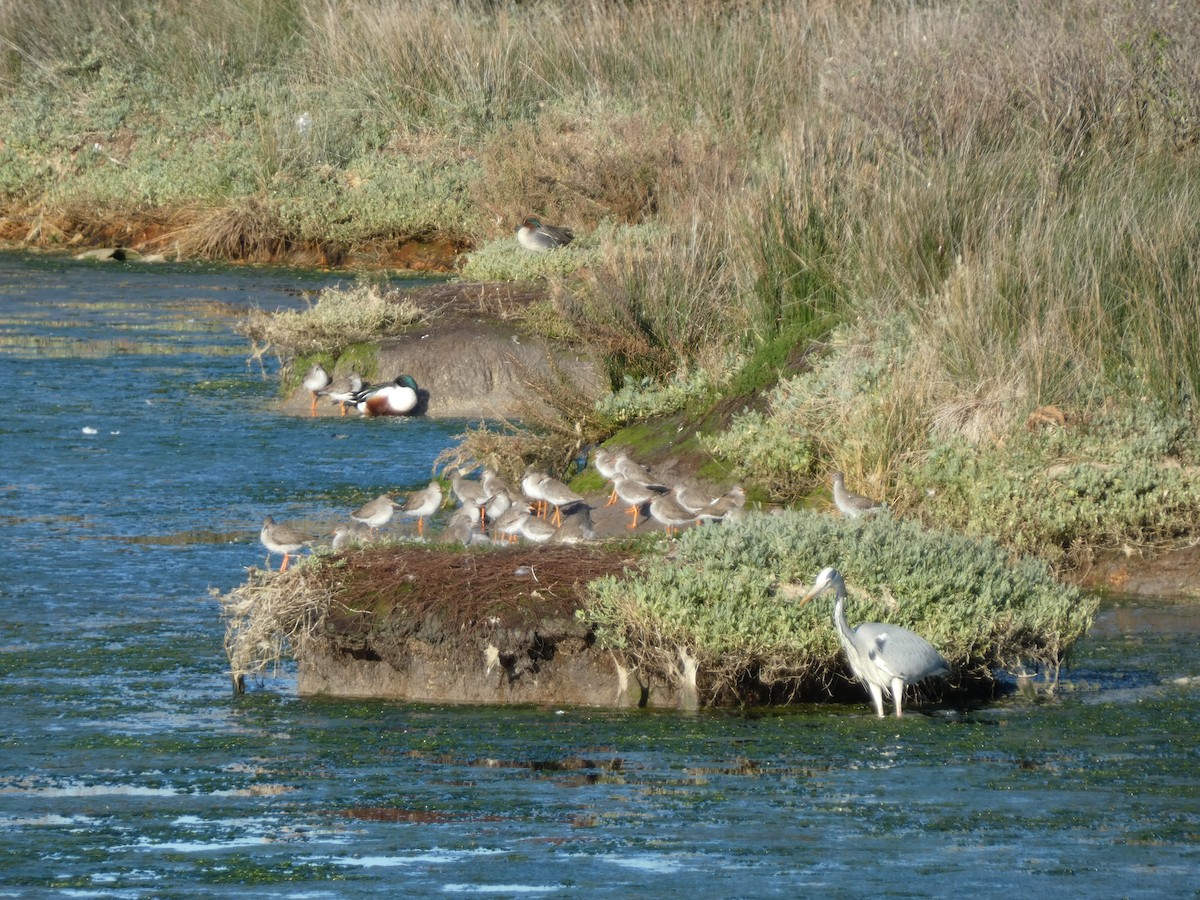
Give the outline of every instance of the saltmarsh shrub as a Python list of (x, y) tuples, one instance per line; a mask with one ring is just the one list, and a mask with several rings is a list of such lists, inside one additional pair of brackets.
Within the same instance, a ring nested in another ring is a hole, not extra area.
[(591, 584), (585, 615), (597, 628), (601, 641), (651, 672), (674, 680), (679, 650), (684, 648), (699, 661), (698, 686), (702, 701), (729, 700), (753, 682), (773, 690), (823, 683), (840, 667), (840, 647), (831, 623), (832, 598), (827, 597), (802, 608), (795, 601), (825, 565), (835, 565), (844, 573), (850, 592), (846, 615), (852, 627), (862, 621), (888, 621), (921, 633), (947, 657), (963, 681), (991, 679), (993, 670), (1036, 665), (1055, 673), (1070, 647), (1088, 629), (1098, 601), (1055, 581), (1047, 564), (1027, 558), (1015, 562), (998, 544), (883, 517), (863, 522), (796, 510), (779, 516), (755, 515), (727, 525), (697, 528), (685, 533), (671, 558), (644, 560), (637, 578), (606, 578)]
[(1089, 418), (1068, 421), (1066, 427), (1046, 426), (1014, 432), (1004, 446), (973, 446), (961, 440), (941, 443), (933, 449), (927, 461), (909, 475), (914, 491), (907, 511), (918, 518), (978, 535), (987, 534), (1018, 552), (1036, 554), (1052, 561), (1076, 562), (1071, 552), (1093, 548), (1156, 545), (1191, 534), (1200, 515), (1200, 437), (1191, 416), (1149, 406), (1095, 413)]
[(648, 377), (640, 379), (627, 378), (625, 384), (618, 390), (604, 396), (597, 402), (597, 410), (617, 424), (624, 425), (639, 420), (670, 414), (710, 399), (714, 394), (718, 384), (707, 370), (678, 370), (662, 383)]
[(907, 455), (926, 446), (924, 415), (929, 411), (919, 400), (923, 388), (906, 370), (908, 333), (900, 321), (880, 322), (871, 331), (844, 329), (834, 333), (829, 352), (812, 358), (812, 371), (780, 382), (768, 393), (766, 410), (748, 410), (738, 414), (725, 432), (705, 438), (706, 449), (732, 464), (737, 474), (765, 488), (775, 498), (792, 503), (807, 495), (828, 470), (839, 469), (861, 489), (881, 490), (898, 474)]
[(360, 285), (349, 288), (326, 288), (318, 295), (316, 303), (303, 310), (268, 311), (255, 309), (239, 324), (238, 329), (259, 347), (258, 353), (272, 352), (285, 359), (323, 351), (336, 356), (340, 350), (352, 344), (376, 340), (380, 337), (403, 332), (424, 318), (425, 313), (409, 301), (400, 299), (400, 291), (385, 292), (375, 285)]

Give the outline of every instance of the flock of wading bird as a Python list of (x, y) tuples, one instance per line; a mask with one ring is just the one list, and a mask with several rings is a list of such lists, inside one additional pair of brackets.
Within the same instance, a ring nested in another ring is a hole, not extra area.
[[(469, 479), (457, 468), (449, 470), (452, 495), (458, 502), (443, 531), (443, 540), (469, 545), (481, 542), (500, 543), (520, 541), (573, 543), (597, 539), (587, 500), (562, 482), (531, 466), (527, 469), (518, 489), (486, 467), (480, 480)], [(903, 627), (869, 621), (850, 628), (845, 617), (846, 584), (840, 572), (831, 566), (822, 570), (800, 604), (807, 603), (828, 589), (834, 590), (833, 624), (854, 677), (867, 688), (879, 717), (885, 716), (884, 695), (890, 695), (897, 716), (902, 716), (905, 687), (952, 672), (943, 656), (922, 637)], [(711, 496), (689, 481), (671, 486), (655, 481), (650, 472), (624, 453), (597, 448), (592, 463), (612, 487), (607, 504), (628, 503), (629, 528), (637, 528), (639, 517), (647, 514), (670, 534), (684, 527), (741, 518), (747, 498), (739, 485), (719, 496)], [(446, 499), (440, 483), (435, 480), (401, 502), (384, 493), (350, 514), (352, 524), (339, 526), (333, 533), (333, 549), (370, 542), (398, 510), (403, 518), (416, 519), (417, 537), (424, 537), (424, 521), (439, 511)], [(270, 553), (283, 554), (280, 571), (286, 570), (289, 558), (315, 539), (267, 516), (261, 529), (261, 540)], [(854, 519), (880, 514), (887, 505), (847, 489), (841, 472), (832, 473), (833, 501), (842, 515)]]
[[(339, 525), (332, 534), (333, 550), (372, 542), (397, 513), (403, 519), (416, 520), (416, 538), (425, 539), (425, 522), (439, 512), (451, 497), (457, 503), (440, 536), (443, 541), (468, 545), (486, 543), (576, 543), (598, 539), (588, 501), (563, 482), (530, 465), (516, 487), (487, 467), (479, 479), (468, 478), (458, 467), (449, 470), (450, 498), (437, 480), (399, 501), (384, 493), (349, 514), (350, 524)], [(593, 455), (594, 468), (612, 485), (606, 505), (622, 503), (630, 517), (628, 528), (635, 529), (645, 518), (662, 526), (668, 535), (688, 526), (734, 519), (743, 514), (747, 496), (739, 485), (720, 495), (712, 495), (690, 480), (672, 486), (657, 481), (646, 467), (633, 460), (626, 452), (598, 448)], [(269, 553), (283, 555), (280, 571), (286, 570), (290, 557), (318, 541), (316, 537), (266, 516), (259, 537)]]
[[(441, 535), (442, 541), (467, 545), (482, 543), (576, 543), (598, 539), (587, 499), (558, 479), (530, 465), (516, 488), (492, 469), (484, 467), (481, 478), (469, 479), (459, 467), (448, 471), (452, 497), (458, 502)], [(716, 496), (689, 479), (670, 486), (655, 479), (649, 469), (632, 459), (627, 452), (599, 448), (593, 454), (594, 469), (612, 486), (606, 506), (621, 502), (630, 516), (629, 529), (637, 529), (639, 518), (661, 524), (668, 537), (689, 526), (735, 520), (745, 514), (746, 495), (740, 484)], [(440, 511), (448, 498), (438, 480), (398, 501), (385, 492), (349, 514), (351, 523), (340, 525), (330, 534), (332, 550), (372, 543), (397, 512), (402, 519), (416, 519), (416, 538), (424, 540), (425, 522)], [(291, 556), (316, 543), (318, 538), (267, 516), (262, 525), (259, 538), (270, 554), (283, 555), (279, 571), (286, 571)], [(837, 509), (849, 519), (870, 516), (886, 510), (886, 504), (847, 489), (841, 472), (832, 473), (832, 496)]]

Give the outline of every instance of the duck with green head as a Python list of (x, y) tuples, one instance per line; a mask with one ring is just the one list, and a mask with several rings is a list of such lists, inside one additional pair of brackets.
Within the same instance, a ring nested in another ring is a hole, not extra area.
[(359, 412), (365, 417), (386, 416), (401, 416), (415, 414), (420, 403), (419, 389), (414, 378), (409, 375), (399, 375), (393, 382), (364, 389), (355, 396), (355, 404)]
[(542, 252), (557, 249), (570, 243), (574, 238), (573, 232), (566, 227), (543, 224), (540, 219), (534, 216), (528, 216), (522, 222), (516, 233), (518, 243), (527, 250), (535, 252)]

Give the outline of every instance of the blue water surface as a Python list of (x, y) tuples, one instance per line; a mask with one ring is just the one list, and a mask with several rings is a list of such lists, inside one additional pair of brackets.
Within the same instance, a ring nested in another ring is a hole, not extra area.
[(143, 897), (551, 896), (662, 897), (1044, 895), (1155, 897), (1193, 895), (1200, 889), (1200, 671), (1196, 617), (1186, 601), (1108, 602), (1055, 695), (878, 721), (867, 705), (700, 712), (462, 707), (299, 698), (288, 666), (237, 696), (230, 688), (216, 591), (229, 590), (265, 557), (256, 537), (264, 514), (321, 531), (371, 496), (421, 487), (464, 423), (298, 417), (279, 413), (272, 360), (263, 372), (234, 327), (248, 308), (302, 307), (316, 291), (350, 276), (268, 269), (85, 263), (58, 257), (0, 254), (0, 613), (0, 896)]

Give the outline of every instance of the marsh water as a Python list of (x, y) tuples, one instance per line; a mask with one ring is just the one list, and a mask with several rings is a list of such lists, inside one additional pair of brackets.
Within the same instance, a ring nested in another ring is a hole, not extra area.
[(264, 514), (321, 529), (378, 492), (419, 487), (464, 423), (296, 417), (275, 411), (276, 382), (252, 363), (234, 325), (246, 309), (302, 306), (306, 293), (347, 276), (273, 270), (94, 263), (0, 254), (0, 701), (0, 896), (141, 897), (245, 896), (306, 898), (413, 895), (668, 897), (1018, 895), (1181, 896), (1200, 890), (1200, 619), (1187, 601), (1108, 601), (1053, 697), (1012, 695), (980, 707), (919, 709), (902, 720), (876, 720), (867, 704), (695, 713), (557, 708), (481, 708), (299, 698), (287, 667), (236, 696), (227, 675), (222, 622), (210, 589), (228, 590), (264, 557), (256, 536)]

